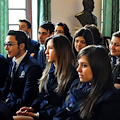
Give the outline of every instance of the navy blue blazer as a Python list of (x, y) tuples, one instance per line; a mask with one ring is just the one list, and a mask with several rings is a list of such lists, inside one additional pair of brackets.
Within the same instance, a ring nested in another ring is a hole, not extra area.
[(62, 104), (66, 97), (70, 87), (73, 81), (78, 78), (78, 74), (76, 70), (77, 69), (74, 69), (70, 79), (68, 83), (64, 92), (61, 93), (63, 94), (57, 94), (59, 93), (55, 92), (55, 90), (58, 84), (57, 81), (56, 75), (54, 75), (54, 70), (56, 69), (52, 68), (51, 69), (49, 73), (49, 79), (47, 89), (48, 87), (48, 92), (45, 91), (45, 89), (44, 87), (41, 93), (40, 92), (37, 98), (32, 105), (32, 108), (34, 108), (35, 112), (39, 112), (39, 119), (41, 120), (45, 119), (43, 120), (52, 120), (53, 117), (57, 112), (62, 105)]
[(2, 55), (0, 53), (0, 88), (3, 88), (7, 77), (8, 76), (9, 66), (7, 59)]
[(30, 38), (29, 37), (27, 45), (27, 49), (30, 54), (33, 53), (34, 53), (34, 56), (33, 56), (36, 60), (37, 58), (37, 57), (40, 45), (39, 42), (36, 41)]
[(6, 103), (0, 100), (0, 120), (13, 120), (12, 114)]
[(27, 53), (26, 55), (21, 62), (13, 78), (10, 77), (12, 65), (9, 71), (9, 75), (4, 88), (1, 90), (2, 94), (2, 96), (4, 100), (8, 98), (8, 100), (6, 101), (9, 107), (13, 113), (13, 116), (15, 112), (20, 109), (20, 107), (26, 106), (30, 106), (36, 97), (38, 93), (38, 80), (41, 76), (42, 74), (40, 66), (39, 66), (37, 61)]
[[(115, 87), (111, 88), (107, 91), (99, 98), (94, 106), (93, 110), (94, 114), (94, 118), (92, 118), (90, 119), (89, 120), (116, 120), (120, 120), (120, 113), (119, 115), (120, 109), (120, 92), (116, 89), (114, 88)], [(71, 96), (69, 100), (64, 103), (66, 104), (64, 104), (62, 109), (54, 116), (53, 120), (82, 120), (84, 120), (80, 118), (79, 114), (80, 110), (80, 105), (88, 95), (90, 90), (90, 85), (85, 83), (83, 83), (83, 85), (78, 89), (74, 89), (70, 92), (70, 96)], [(86, 120), (88, 119), (83, 119)]]
[(43, 72), (46, 66), (46, 57), (45, 52), (43, 47), (41, 50), (39, 50), (37, 58), (37, 60), (39, 64), (42, 69)]

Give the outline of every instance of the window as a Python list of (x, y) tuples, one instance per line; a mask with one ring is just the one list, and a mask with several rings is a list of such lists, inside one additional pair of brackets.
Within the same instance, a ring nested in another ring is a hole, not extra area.
[(19, 19), (26, 19), (26, 0), (9, 0), (9, 31), (11, 29), (18, 30)]
[(31, 15), (32, 17), (31, 8), (31, 0), (9, 0), (9, 31), (10, 29), (17, 30), (18, 30), (19, 20), (20, 19), (28, 19), (31, 23), (31, 18), (32, 20)]

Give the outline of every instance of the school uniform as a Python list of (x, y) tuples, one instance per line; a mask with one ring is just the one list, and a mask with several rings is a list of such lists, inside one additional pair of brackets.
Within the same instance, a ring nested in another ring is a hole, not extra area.
[[(94, 117), (88, 120), (119, 120), (120, 120), (120, 113), (119, 115), (120, 107), (120, 92), (118, 90), (113, 87), (112, 87), (108, 90), (98, 99), (93, 108), (94, 116)], [(83, 83), (79, 89), (74, 89), (70, 92), (70, 96), (71, 96), (69, 100), (64, 103), (63, 108), (54, 116), (53, 120), (84, 120), (81, 118), (80, 117), (80, 110), (81, 106), (80, 106), (82, 102), (86, 99), (90, 91), (90, 87), (92, 87), (87, 83)], [(85, 120), (87, 120), (89, 119), (84, 119)]]
[(39, 118), (37, 119), (44, 120), (52, 120), (53, 116), (57, 113), (62, 105), (62, 104), (65, 99), (67, 95), (67, 91), (68, 92), (73, 81), (78, 78), (78, 75), (76, 70), (74, 69), (70, 79), (65, 90), (65, 91), (60, 94), (58, 94), (55, 90), (58, 85), (57, 80), (57, 79), (56, 75), (54, 75), (55, 68), (53, 64), (52, 65), (52, 66), (49, 72), (49, 77), (48, 84), (47, 89), (48, 87), (48, 92), (45, 92), (45, 84), (42, 91), (41, 94), (40, 92), (37, 98), (32, 105), (32, 108), (36, 111), (34, 112), (38, 112), (39, 114)]
[(16, 112), (16, 111), (20, 109), (21, 107), (26, 106), (30, 106), (36, 97), (38, 92), (38, 80), (41, 76), (42, 72), (40, 67), (35, 59), (28, 54), (30, 53), (25, 53), (23, 58), (18, 67), (15, 73), (14, 72), (14, 76), (11, 76), (12, 66), (10, 67), (8, 79), (6, 81), (5, 87), (1, 89), (2, 96), (1, 96), (6, 102), (13, 114), (14, 116)]

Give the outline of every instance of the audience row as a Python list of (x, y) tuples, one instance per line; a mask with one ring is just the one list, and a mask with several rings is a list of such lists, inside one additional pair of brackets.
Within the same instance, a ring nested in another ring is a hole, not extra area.
[(98, 28), (94, 24), (86, 25), (80, 29), (75, 33), (74, 37), (71, 36), (68, 26), (64, 23), (60, 22), (55, 25), (50, 22), (44, 22), (39, 26), (38, 36), (39, 42), (32, 40), (29, 36), (31, 29), (31, 25), (29, 21), (25, 20), (20, 20), (19, 30), (10, 30), (7, 35), (5, 42), (5, 48), (7, 52), (7, 58), (4, 57), (6, 68), (5, 75), (2, 70), (0, 75), (4, 75), (3, 80), (1, 77), (1, 81), (0, 97), (3, 103), (7, 104), (7, 108), (9, 115), (13, 116), (14, 120), (19, 119), (24, 119), (28, 120), (29, 118), (37, 120), (44, 120), (42, 119), (51, 120), (93, 120), (107, 120), (105, 119), (114, 120), (119, 120), (120, 118), (119, 112), (120, 108), (120, 82), (119, 77), (120, 71), (119, 62), (120, 48), (119, 50), (120, 42), (120, 32), (115, 32), (112, 37), (111, 41), (109, 45), (109, 50), (106, 46), (105, 41), (101, 33)]

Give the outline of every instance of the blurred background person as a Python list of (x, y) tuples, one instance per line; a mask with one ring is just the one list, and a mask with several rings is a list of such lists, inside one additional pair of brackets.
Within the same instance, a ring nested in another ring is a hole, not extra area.
[(114, 82), (114, 86), (118, 89), (120, 90), (120, 31), (116, 31), (118, 32), (113, 33), (111, 41), (109, 45), (110, 51), (111, 63), (113, 71)]
[(26, 33), (28, 36), (27, 49), (28, 51), (31, 55), (33, 57), (36, 59), (37, 59), (38, 52), (39, 50), (39, 46), (40, 46), (39, 42), (36, 41), (30, 38), (30, 34), (32, 30), (32, 26), (30, 22), (26, 19), (20, 19), (19, 22), (19, 30), (23, 30), (25, 33), (26, 31)]
[(57, 23), (55, 26), (54, 35), (58, 34), (62, 34), (68, 37), (68, 38), (71, 44), (73, 40), (73, 39), (70, 32), (69, 28), (65, 23), (61, 22)]

